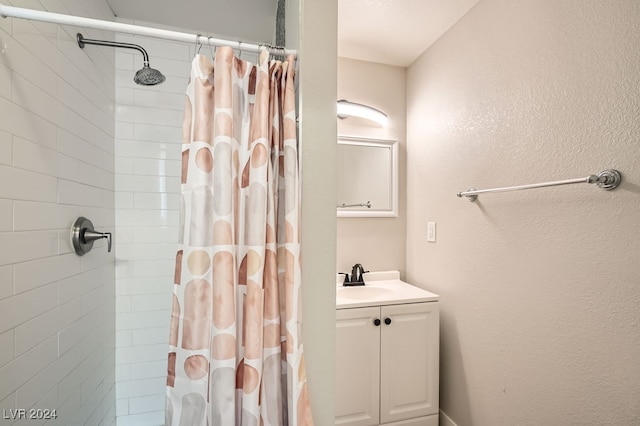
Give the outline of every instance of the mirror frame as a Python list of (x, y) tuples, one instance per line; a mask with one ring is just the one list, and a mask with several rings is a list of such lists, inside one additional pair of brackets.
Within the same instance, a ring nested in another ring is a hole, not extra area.
[(358, 218), (385, 217), (398, 217), (398, 140), (392, 140), (356, 137), (339, 135), (337, 138), (337, 144), (357, 146), (386, 147), (390, 149), (390, 191), (389, 198), (390, 208), (383, 210), (372, 210), (365, 208), (358, 208), (342, 209), (337, 207), (336, 203), (337, 217), (354, 217)]

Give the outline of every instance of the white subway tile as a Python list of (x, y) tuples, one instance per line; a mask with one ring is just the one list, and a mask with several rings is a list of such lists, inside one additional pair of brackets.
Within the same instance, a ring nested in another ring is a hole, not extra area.
[(169, 346), (167, 345), (163, 352), (165, 356), (162, 360), (153, 361), (131, 364), (132, 368), (132, 380), (167, 377), (167, 359), (169, 350)]
[(32, 171), (51, 176), (56, 176), (58, 171), (57, 161), (58, 153), (54, 150), (42, 146), (14, 136), (13, 147), (13, 166), (18, 168)]
[(131, 296), (117, 296), (116, 299), (116, 312), (119, 313), (126, 312), (130, 312), (132, 311), (131, 306)]
[[(120, 330), (116, 332), (116, 348), (123, 347), (127, 347), (132, 345), (132, 330)], [(117, 299), (116, 304), (120, 303)], [(117, 307), (116, 308), (116, 312), (118, 312)], [(125, 310), (120, 312), (126, 312)], [(116, 298), (119, 299), (121, 298)]]
[(4, 266), (0, 267), (0, 300), (9, 297), (13, 295), (13, 265)]
[[(120, 347), (116, 349), (116, 364), (118, 365), (122, 364), (137, 363), (151, 361), (166, 360), (166, 354), (169, 347), (167, 342), (162, 344), (157, 344), (136, 346)], [(168, 333), (166, 339), (168, 343)]]
[(129, 175), (134, 174), (133, 169), (134, 159), (125, 157), (115, 157), (115, 174), (124, 174)]
[(107, 129), (112, 126), (113, 117), (100, 108), (61, 78), (57, 78), (57, 98), (61, 100), (63, 104), (71, 110), (76, 111), (78, 115), (101, 129)]
[(49, 202), (55, 202), (56, 196), (57, 180), (56, 178), (24, 170), (11, 168), (6, 166), (0, 166), (0, 182), (12, 182), (12, 185), (0, 185), (0, 198)]
[[(134, 89), (126, 87), (117, 87), (116, 94), (116, 105), (134, 105)], [(133, 124), (132, 122), (127, 124)], [(127, 86), (129, 85), (127, 82)]]
[(115, 125), (115, 137), (119, 139), (134, 139), (134, 123), (126, 123), (118, 121)]
[(79, 183), (64, 180), (60, 180), (58, 186), (58, 202), (62, 204), (81, 205), (86, 206), (110, 208), (114, 207), (114, 195), (113, 191), (99, 188)]
[(28, 232), (22, 232), (0, 233), (0, 264), (9, 264), (27, 261), (27, 260), (48, 257), (56, 255), (58, 250), (58, 240), (57, 231), (32, 231)]
[(115, 370), (115, 374), (116, 382), (129, 381), (130, 381), (132, 376), (131, 373), (132, 369), (132, 365), (130, 364), (124, 364), (120, 365), (116, 365)]
[(7, 132), (47, 147), (54, 149), (56, 146), (56, 126), (51, 122), (4, 98), (0, 97), (0, 128)]
[(122, 50), (124, 51), (115, 51), (115, 61), (116, 69), (118, 70), (135, 71), (134, 64), (134, 55), (138, 54), (133, 52)]
[[(129, 401), (128, 397), (125, 399), (117, 399), (116, 402), (116, 415), (117, 417), (124, 416), (128, 415), (129, 413), (128, 407)], [(116, 377), (117, 382), (119, 382), (123, 380), (119, 380), (117, 374)]]
[(173, 243), (155, 243), (151, 244), (121, 244), (118, 249), (119, 250), (118, 257), (121, 259), (125, 259), (137, 261), (138, 260), (164, 260), (173, 258), (176, 252), (177, 244)]
[(4, 131), (0, 131), (0, 164), (8, 165), (8, 166), (12, 165), (12, 159), (13, 155), (12, 150), (13, 150), (12, 135)]
[[(114, 166), (113, 156), (106, 151), (93, 145), (73, 134), (62, 129), (58, 129), (57, 137), (58, 149), (59, 152), (73, 158), (111, 172), (113, 172)], [(98, 137), (99, 133), (95, 133), (95, 137)]]
[(158, 395), (154, 395), (142, 397), (131, 398), (129, 401), (129, 412), (132, 414), (137, 414), (164, 410), (165, 406), (165, 401), (166, 397), (163, 393)]
[(118, 105), (116, 108), (116, 120), (118, 121), (134, 123), (142, 123), (159, 125), (163, 125), (167, 123), (173, 123), (181, 125), (183, 116), (182, 111), (174, 110), (169, 110), (157, 108), (140, 107), (125, 105)]
[(166, 93), (154, 90), (134, 89), (133, 105), (142, 107), (159, 108), (171, 110), (176, 110), (182, 112), (184, 109), (186, 94)]
[(179, 217), (179, 211), (173, 210), (121, 210), (116, 212), (116, 223), (134, 227), (164, 227), (174, 225), (176, 224)]
[[(155, 327), (142, 330), (133, 330), (132, 333), (133, 345), (167, 344), (168, 344), (169, 334), (169, 321), (166, 321), (164, 325), (160, 327)], [(133, 296), (134, 302), (134, 308), (135, 306), (135, 299), (150, 298), (156, 299), (156, 303), (160, 309), (165, 309), (170, 308), (172, 297), (171, 295), (163, 294), (161, 295), (155, 295)], [(146, 309), (139, 309), (136, 311), (142, 311)]]
[(171, 257), (172, 259), (177, 251), (178, 231), (178, 226), (172, 226), (170, 227), (139, 227), (133, 229), (133, 243), (174, 243), (176, 249)]
[(123, 313), (117, 316), (116, 321), (116, 330), (127, 330), (151, 328), (162, 326), (169, 323), (171, 312), (169, 308), (168, 310), (156, 311), (141, 312)]
[(74, 181), (78, 181), (78, 177), (79, 173), (78, 168), (79, 168), (79, 164), (78, 160), (72, 158), (66, 155), (57, 152), (57, 171), (56, 175), (60, 178), (69, 180)]
[(2, 412), (5, 412), (11, 409), (17, 409), (17, 405), (15, 399), (15, 393), (12, 393), (4, 399), (0, 401), (0, 409), (5, 411)]
[(78, 77), (78, 91), (86, 97), (96, 106), (105, 113), (113, 118), (114, 107), (115, 103), (115, 88), (113, 85), (109, 86), (98, 86), (93, 79), (88, 78), (81, 73)]
[(169, 123), (165, 123), (160, 125), (137, 123), (133, 124), (134, 132), (134, 140), (154, 142), (163, 142), (175, 144), (182, 144), (182, 122), (173, 124)]
[(14, 330), (10, 330), (0, 334), (0, 368), (6, 364), (14, 359)]
[(165, 421), (164, 410), (157, 412), (140, 414), (118, 417), (117, 422), (117, 426), (154, 426), (163, 425)]
[(42, 369), (55, 360), (57, 356), (57, 351), (56, 338), (52, 337), (28, 352), (10, 362), (0, 369), (0, 400), (5, 398), (25, 383)]
[(126, 382), (116, 383), (116, 394), (120, 397), (127, 398), (152, 395), (165, 392), (166, 382), (166, 377), (156, 378)]
[(123, 226), (119, 226), (116, 228), (114, 241), (117, 246), (121, 244), (129, 244), (133, 243), (134, 232), (134, 228), (125, 226), (127, 225), (123, 223)]
[(38, 46), (46, 47), (51, 45), (34, 26), (32, 21), (24, 20), (15, 20), (13, 45), (3, 53), (14, 72), (22, 76), (37, 86), (42, 90), (53, 96), (55, 95), (55, 84), (51, 84), (51, 77), (52, 71), (47, 63), (40, 57), (36, 54), (32, 53), (32, 48)]
[(24, 78), (19, 75), (14, 73), (12, 76), (12, 99), (14, 103), (39, 116), (63, 128), (72, 130), (77, 129), (77, 114), (66, 106), (60, 103), (58, 99), (53, 95), (47, 93)]
[(146, 192), (157, 192), (180, 193), (180, 179), (176, 177), (155, 176), (133, 175), (125, 175), (119, 174), (115, 176), (115, 187), (117, 191)]
[(13, 230), (13, 204), (12, 200), (8, 199), (0, 199), (0, 232), (5, 232)]
[[(156, 193), (149, 193), (139, 192), (133, 194), (133, 209), (140, 210), (154, 210), (158, 211), (173, 210), (180, 210), (180, 203), (181, 195), (178, 193), (168, 193), (164, 192)], [(178, 223), (170, 223), (170, 225), (175, 225)]]
[[(93, 146), (109, 154), (110, 156), (110, 160), (113, 161), (111, 157), (114, 153), (114, 146), (113, 142), (114, 136), (114, 119), (112, 115), (108, 120), (104, 127), (97, 126), (88, 121), (84, 120), (79, 121), (78, 126), (78, 135), (82, 140), (86, 141)], [(105, 170), (113, 171), (113, 168), (111, 164), (106, 164), (102, 166)]]
[(97, 288), (114, 280), (114, 273), (112, 265), (108, 264), (100, 268), (80, 273), (58, 281), (59, 289), (58, 291), (59, 303), (62, 304), (81, 296)]
[(24, 293), (0, 300), (0, 333), (8, 330), (18, 325), (52, 309), (57, 305), (57, 284), (50, 284)]
[(45, 313), (16, 327), (15, 332), (16, 355), (18, 356), (65, 328), (82, 317), (82, 307), (81, 300), (78, 298)]
[(7, 99), (11, 99), (11, 69), (4, 65), (0, 63), (0, 96), (1, 96)]
[(57, 383), (70, 373), (73, 369), (82, 359), (79, 353), (75, 351), (69, 351), (47, 366), (23, 385), (16, 391), (16, 396), (18, 407), (32, 407), (52, 390), (54, 390), (54, 396), (56, 401), (56, 405), (40, 406), (36, 408), (52, 408), (57, 406), (57, 391), (56, 387)]
[(173, 266), (176, 261), (171, 261), (171, 275), (146, 278), (119, 278), (116, 283), (116, 290), (118, 295), (158, 294), (156, 293), (168, 294), (172, 294), (173, 288)]
[(116, 210), (127, 209), (133, 209), (133, 193), (129, 192), (117, 191), (115, 193), (115, 206)]
[(75, 249), (72, 244), (71, 237), (69, 230), (58, 230), (57, 234), (58, 236), (58, 255), (64, 255), (72, 253), (75, 253)]
[(85, 183), (85, 184), (112, 191), (114, 190), (114, 175), (113, 173), (86, 163), (79, 163), (79, 181)]
[(14, 217), (14, 227), (15, 231), (50, 230), (62, 228), (66, 226), (66, 220), (62, 216), (60, 206), (54, 203), (46, 203), (26, 201), (14, 201), (13, 205)]
[(173, 276), (175, 268), (175, 258), (170, 260), (148, 261), (142, 260), (134, 262), (133, 269), (133, 277), (158, 277)]
[(14, 287), (16, 295), (33, 289), (62, 279), (80, 272), (80, 263), (79, 258), (75, 253), (59, 256), (55, 256), (14, 264)]
[(57, 336), (59, 353), (63, 354), (69, 350), (77, 350), (77, 347), (82, 339), (86, 337), (88, 334), (92, 333), (98, 324), (99, 312), (94, 311), (74, 322), (60, 331)]
[(176, 160), (164, 159), (149, 159), (137, 158), (133, 160), (133, 174), (140, 175), (149, 175), (157, 177), (160, 176), (167, 176), (180, 177), (182, 164), (181, 160), (175, 159)]
[[(115, 143), (116, 147), (116, 151), (119, 156), (127, 157), (142, 158), (173, 159), (177, 159), (181, 158), (181, 150), (182, 148), (180, 143), (162, 143), (120, 139), (116, 139)], [(176, 140), (180, 141), (181, 139)]]

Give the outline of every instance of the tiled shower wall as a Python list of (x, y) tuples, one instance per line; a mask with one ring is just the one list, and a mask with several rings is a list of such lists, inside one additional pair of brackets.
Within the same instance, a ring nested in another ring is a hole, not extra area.
[[(114, 56), (112, 51), (99, 48), (80, 50), (74, 40), (78, 29), (9, 18), (0, 20), (0, 410), (3, 425), (37, 423), (13, 418), (10, 410), (27, 409), (56, 410), (57, 418), (45, 423), (64, 425), (115, 425), (114, 348), (114, 257), (103, 242), (95, 243), (93, 251), (80, 258), (75, 254), (69, 239), (69, 230), (75, 218), (82, 215), (90, 218), (99, 230), (114, 231)], [(69, 0), (3, 0), (3, 4), (110, 20), (114, 17), (104, 0), (73, 1)], [(81, 30), (88, 37), (109, 39), (113, 34)]]
[(119, 34), (116, 40), (140, 44), (149, 52), (151, 67), (159, 69), (167, 78), (163, 84), (149, 87), (139, 86), (133, 82), (134, 72), (142, 67), (142, 57), (138, 52), (122, 50), (116, 53), (116, 237), (116, 311), (116, 369), (118, 426), (164, 425), (164, 409), (170, 311), (175, 256), (178, 232), (181, 160), (181, 127), (186, 85), (188, 80), (192, 48), (188, 45)]

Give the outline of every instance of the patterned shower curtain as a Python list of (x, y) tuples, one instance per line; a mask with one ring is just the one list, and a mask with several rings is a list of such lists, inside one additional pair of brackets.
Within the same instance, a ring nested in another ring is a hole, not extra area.
[(254, 65), (234, 56), (232, 48), (217, 48), (214, 64), (204, 55), (195, 55), (188, 85), (183, 124), (182, 169), (182, 194), (180, 244), (177, 252), (168, 362), (166, 425), (181, 426), (281, 425), (312, 425), (301, 337), (300, 211), (293, 56), (283, 62), (270, 60), (267, 52), (261, 52), (259, 64)]

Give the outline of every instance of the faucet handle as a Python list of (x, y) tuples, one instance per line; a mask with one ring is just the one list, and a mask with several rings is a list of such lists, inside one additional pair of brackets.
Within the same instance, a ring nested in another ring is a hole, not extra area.
[(346, 276), (345, 277), (343, 283), (343, 285), (350, 283), (349, 276), (349, 274), (348, 273), (344, 273), (340, 272), (337, 274), (342, 275)]

